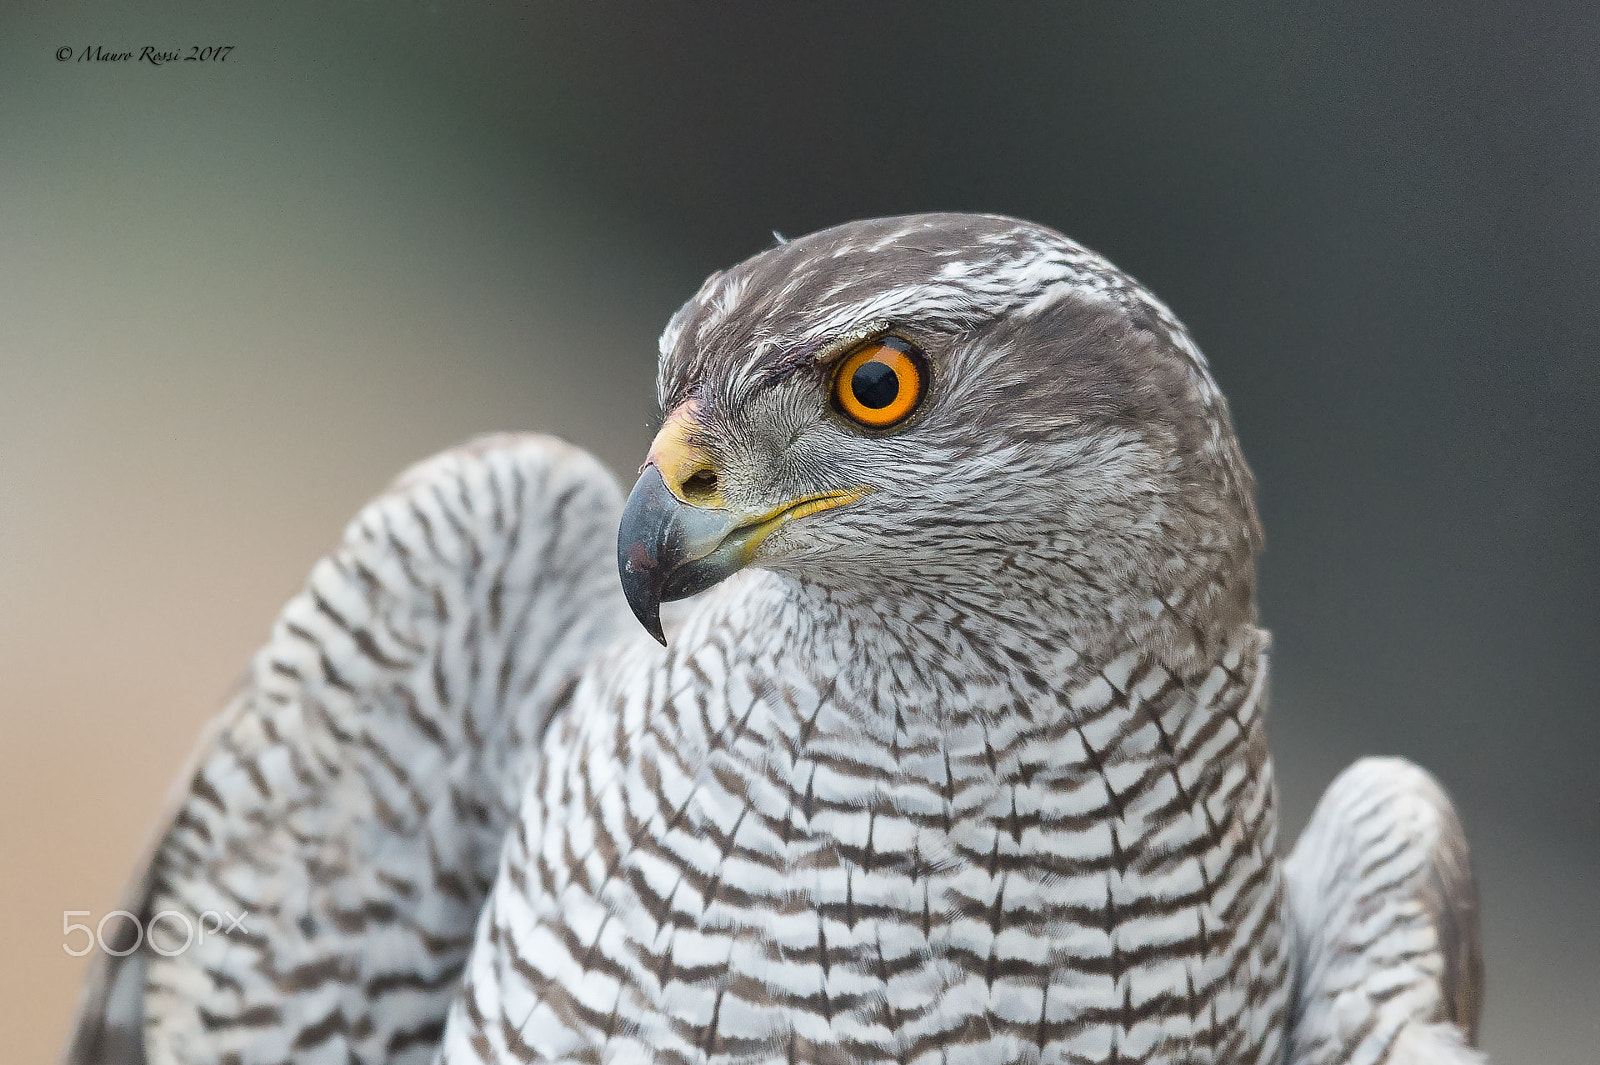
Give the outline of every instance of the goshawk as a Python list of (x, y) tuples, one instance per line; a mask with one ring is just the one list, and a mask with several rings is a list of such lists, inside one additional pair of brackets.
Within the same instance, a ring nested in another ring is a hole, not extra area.
[[(1473, 1062), (1482, 979), (1475, 897), (1463, 835), (1444, 793), (1423, 771), (1397, 760), (1363, 760), (1334, 782), (1293, 854), (1279, 860), (1272, 763), (1263, 730), (1267, 637), (1256, 618), (1254, 558), (1261, 544), (1251, 478), (1206, 361), (1170, 310), (1105, 260), (1044, 227), (1002, 217), (942, 214), (856, 222), (780, 244), (709, 280), (664, 330), (657, 385), (665, 420), (629, 498), (590, 456), (542, 435), (491, 436), (418, 465), (362, 512), (286, 611), (208, 739), (128, 905), (151, 933), (136, 950), (98, 960), (70, 1055), (73, 1062), (226, 1063), (790, 1062), (1355, 1063)], [(242, 927), (176, 947), (174, 929), (219, 911), (248, 915)]]

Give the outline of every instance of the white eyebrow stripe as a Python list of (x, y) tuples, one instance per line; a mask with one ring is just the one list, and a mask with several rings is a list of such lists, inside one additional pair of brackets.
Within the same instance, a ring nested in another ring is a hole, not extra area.
[[(851, 269), (840, 270), (839, 259), (882, 255), (905, 240), (926, 241), (925, 233), (939, 230), (938, 220), (919, 219), (864, 237), (862, 233), (838, 232), (835, 243), (807, 249), (808, 236), (784, 244), (783, 273), (776, 275), (757, 258), (708, 278), (694, 298), (675, 315), (662, 334), (658, 389), (664, 400), (668, 384), (680, 389), (701, 378), (716, 377), (731, 398), (763, 378), (762, 367), (790, 345), (821, 344), (816, 357), (826, 358), (836, 344), (900, 323), (960, 331), (1008, 314), (1039, 314), (1076, 293), (1112, 299), (1130, 309), (1141, 308), (1162, 327), (1197, 370), (1208, 400), (1217, 394), (1203, 356), (1172, 313), (1133, 280), (1097, 254), (1052, 231), (1017, 221), (972, 236), (969, 242), (935, 246), (912, 245), (912, 253), (927, 260), (926, 272), (908, 282), (904, 265), (890, 287), (850, 298), (868, 288), (876, 266), (868, 258)], [(739, 330), (746, 333), (737, 350), (711, 350)], [(885, 273), (893, 275), (894, 264), (886, 259)], [(692, 341), (683, 334), (692, 327)]]

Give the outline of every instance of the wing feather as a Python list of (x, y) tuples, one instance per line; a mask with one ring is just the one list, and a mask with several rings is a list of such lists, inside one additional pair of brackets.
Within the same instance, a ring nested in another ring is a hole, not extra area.
[(1297, 936), (1300, 965), (1297, 1014), (1287, 1061), (1295, 1065), (1435, 1064), (1468, 1065), (1484, 1061), (1475, 1046), (1483, 994), (1483, 972), (1477, 896), (1465, 836), (1447, 796), (1432, 776), (1401, 758), (1367, 758), (1346, 769), (1328, 789), (1285, 865), (1287, 896)]
[[(179, 787), (172, 813), (124, 905), (159, 933), (127, 957), (97, 957), (66, 1058), (68, 1064), (214, 1062), (418, 1062), (430, 1060), (539, 737), (566, 700), (581, 666), (631, 622), (613, 564), (621, 491), (591, 456), (549, 437), (526, 434), (486, 437), (415, 466), (355, 518), (336, 552), (316, 565), (304, 590), (287, 605), (236, 694), (213, 725)], [(182, 950), (185, 926), (197, 933)]]

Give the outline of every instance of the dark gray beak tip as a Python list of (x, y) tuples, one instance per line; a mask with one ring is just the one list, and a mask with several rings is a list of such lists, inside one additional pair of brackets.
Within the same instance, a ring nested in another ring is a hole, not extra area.
[(632, 574), (625, 560), (621, 565), (621, 571), (624, 594), (633, 613), (649, 634), (665, 647), (667, 643), (660, 621), (658, 593), (652, 590), (652, 583), (648, 577)]
[(719, 582), (745, 565), (738, 517), (725, 510), (692, 506), (681, 501), (668, 489), (657, 466), (647, 465), (630, 493), (621, 518), (618, 539), (618, 563), (622, 589), (635, 616), (657, 641), (667, 645), (660, 621), (660, 603), (693, 596)]
[(657, 468), (647, 465), (629, 496), (623, 512), (618, 535), (618, 566), (623, 591), (631, 610), (650, 635), (665, 647), (666, 643), (659, 612), (666, 572), (673, 560), (663, 557), (678, 503), (667, 488)]

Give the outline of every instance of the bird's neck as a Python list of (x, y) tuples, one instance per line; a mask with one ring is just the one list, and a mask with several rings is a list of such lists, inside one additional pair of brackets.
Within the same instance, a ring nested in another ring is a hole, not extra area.
[(997, 680), (1015, 691), (1043, 685), (1066, 691), (1127, 656), (1147, 659), (1184, 683), (1200, 683), (1213, 666), (1244, 645), (1265, 638), (1256, 625), (1253, 564), (1247, 555), (1239, 564), (1173, 588), (1157, 590), (1141, 587), (1085, 594), (1081, 581), (1064, 578), (1017, 580), (998, 573), (976, 574), (974, 581), (840, 586), (752, 570), (738, 576), (722, 590), (720, 611), (748, 612), (766, 620), (759, 633), (744, 634), (771, 643), (770, 653), (797, 662), (846, 658), (870, 669), (887, 655), (914, 659), (918, 674), (939, 674), (962, 687)]
[[(841, 590), (760, 572), (744, 573), (707, 606), (702, 638), (730, 624), (762, 673), (757, 683), (806, 676), (817, 691), (811, 716), (774, 724), (816, 736), (833, 732), (859, 743), (901, 747), (913, 731), (927, 730), (927, 740), (953, 755), (991, 744), (1004, 732), (1021, 758), (1101, 757), (1099, 746), (1068, 734), (1091, 727), (1107, 729), (1108, 742), (1129, 745), (1129, 754), (1156, 764), (1202, 756), (1216, 765), (1232, 759), (1265, 784), (1271, 775), (1262, 729), (1268, 635), (1256, 626), (1253, 607), (1224, 626), (1192, 624), (1169, 606), (1132, 612), (1122, 626), (1089, 633), (1061, 623), (1062, 613), (1050, 604), (973, 602), (959, 594)], [(1233, 739), (1221, 749), (1204, 751), (1180, 749), (1183, 736), (1224, 728)]]

